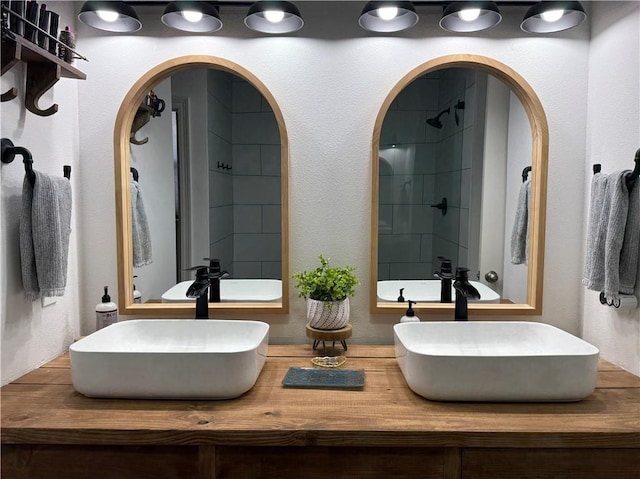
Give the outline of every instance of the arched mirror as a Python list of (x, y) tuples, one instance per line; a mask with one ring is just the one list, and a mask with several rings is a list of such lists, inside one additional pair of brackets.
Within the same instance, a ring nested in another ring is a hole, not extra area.
[(121, 314), (145, 316), (194, 317), (195, 299), (186, 297), (187, 288), (195, 279), (194, 267), (210, 265), (215, 258), (224, 274), (220, 282), (220, 297), (209, 301), (209, 317), (234, 317), (248, 311), (255, 313), (288, 313), (288, 221), (287, 192), (288, 142), (283, 116), (269, 91), (252, 73), (229, 61), (211, 56), (185, 56), (168, 61), (152, 69), (134, 84), (123, 101), (117, 116), (114, 134), (118, 255), (118, 295)]
[(394, 87), (384, 102), (376, 121), (372, 143), (372, 232), (370, 305), (372, 313), (386, 313), (407, 309), (402, 299), (416, 301), (415, 309), (421, 313), (445, 314), (455, 306), (443, 301), (442, 282), (434, 275), (441, 272), (445, 258), (451, 262), (454, 276), (457, 267), (469, 268), (468, 277), (481, 294), (480, 301), (469, 302), (469, 315), (541, 315), (548, 147), (548, 128), (543, 108), (533, 89), (518, 73), (496, 60), (476, 55), (451, 55), (429, 61), (410, 72)]

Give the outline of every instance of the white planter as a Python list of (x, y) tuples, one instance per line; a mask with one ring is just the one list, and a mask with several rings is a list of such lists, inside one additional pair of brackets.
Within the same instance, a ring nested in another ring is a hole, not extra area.
[(331, 330), (341, 329), (348, 324), (350, 311), (349, 302), (348, 298), (342, 301), (326, 302), (311, 299), (307, 299), (307, 318), (311, 327), (316, 329)]

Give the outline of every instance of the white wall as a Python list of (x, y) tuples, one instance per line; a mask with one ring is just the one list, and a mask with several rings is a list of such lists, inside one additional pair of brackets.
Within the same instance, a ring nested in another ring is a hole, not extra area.
[[(78, 257), (79, 232), (83, 209), (80, 183), (90, 167), (90, 159), (79, 157), (78, 120), (78, 88), (81, 81), (63, 78), (40, 99), (39, 106), (44, 109), (57, 102), (60, 110), (52, 116), (41, 117), (27, 111), (24, 106), (26, 67), (19, 63), (1, 77), (0, 88), (3, 93), (11, 87), (18, 87), (18, 98), (1, 104), (1, 136), (12, 140), (15, 145), (26, 147), (33, 155), (35, 169), (44, 173), (63, 176), (63, 165), (72, 165), (71, 179), (73, 200), (66, 294), (53, 304), (43, 307), (41, 301), (32, 302), (24, 299), (20, 267), (19, 232), (19, 220), (24, 169), (21, 156), (17, 156), (13, 163), (0, 165), (1, 190), (0, 197), (0, 319), (2, 351), (1, 383), (6, 383), (52, 359), (66, 350), (79, 330), (79, 285), (81, 278)], [(53, 2), (49, 8), (61, 15), (60, 26), (75, 26), (73, 7), (67, 3)], [(102, 294), (100, 290), (83, 298), (83, 309), (89, 316), (85, 321), (95, 327), (95, 313), (90, 313)], [(92, 254), (100, 254), (100, 250), (92, 250)], [(113, 206), (111, 212), (111, 224), (113, 220)]]
[(208, 170), (208, 150), (207, 93), (207, 73), (205, 69), (185, 73), (179, 72), (172, 76), (172, 87), (179, 93), (173, 98), (186, 101), (187, 118), (189, 162), (189, 176), (188, 180), (191, 193), (191, 197), (200, 199), (190, 203), (190, 219), (191, 258), (184, 268), (200, 265), (203, 258), (208, 257), (210, 249), (209, 240), (209, 180), (208, 175), (198, 173)]
[[(580, 248), (566, 248), (567, 244), (581, 245), (584, 187), (580, 175), (584, 161), (588, 55), (588, 25), (559, 35), (541, 36), (523, 34), (518, 26), (526, 7), (504, 9), (505, 19), (496, 29), (475, 35), (450, 35), (437, 28), (440, 7), (426, 8), (417, 27), (407, 32), (389, 36), (367, 34), (356, 23), (362, 4), (357, 2), (334, 2), (329, 10), (324, 2), (300, 2), (299, 7), (307, 23), (298, 34), (271, 38), (250, 32), (242, 25), (244, 9), (222, 9), (225, 25), (220, 33), (209, 35), (191, 35), (169, 30), (159, 20), (161, 9), (143, 17), (144, 29), (133, 35), (113, 35), (81, 26), (78, 46), (92, 60), (85, 67), (90, 78), (80, 91), (82, 129), (80, 135), (82, 156), (91, 166), (91, 173), (83, 177), (83, 196), (98, 200), (87, 204), (83, 220), (83, 270), (87, 272), (82, 291), (82, 332), (92, 332), (93, 295), (103, 284), (116, 284), (116, 262), (112, 136), (116, 113), (125, 94), (140, 76), (162, 61), (187, 54), (218, 55), (241, 65), (259, 77), (275, 97), (283, 113), (290, 139), (289, 205), (290, 211), (290, 273), (315, 266), (319, 252), (328, 255), (335, 264), (354, 264), (362, 282), (352, 303), (353, 342), (392, 342), (391, 326), (399, 319), (395, 316), (370, 315), (368, 309), (370, 182), (371, 169), (370, 144), (376, 115), (389, 91), (412, 68), (438, 56), (456, 53), (472, 53), (490, 56), (516, 69), (536, 90), (547, 113), (550, 127), (550, 148), (544, 312), (539, 319), (577, 334), (580, 323)], [(304, 302), (291, 290), (291, 314), (265, 318), (272, 323), (271, 338), (273, 342), (306, 342), (304, 331)]]
[[(604, 173), (633, 168), (633, 157), (640, 144), (640, 2), (618, 2), (615, 9), (607, 2), (593, 6), (592, 27), (589, 59), (587, 137), (587, 150), (583, 168), (585, 193), (583, 201), (587, 206), (589, 202), (589, 190), (592, 173), (592, 164), (600, 163)], [(618, 310), (600, 305), (597, 292), (583, 290), (581, 300), (584, 337), (601, 349), (601, 355), (640, 376), (640, 309), (630, 310)], [(640, 270), (636, 285), (636, 297), (640, 298)], [(587, 208), (585, 208), (583, 227), (587, 227)], [(636, 181), (636, 188), (640, 187)]]
[[(522, 185), (522, 173), (524, 168), (531, 165), (532, 140), (528, 118), (522, 104), (511, 91), (509, 98), (507, 153), (507, 170), (505, 219), (504, 223), (506, 227), (504, 245), (504, 277), (510, 280), (504, 284), (504, 297), (510, 298), (517, 303), (524, 302), (527, 294), (527, 281), (528, 269), (525, 264), (511, 264), (511, 236), (516, 213), (518, 196)], [(552, 204), (546, 208), (548, 213), (557, 206)], [(529, 178), (533, 177), (530, 172)]]
[[(176, 283), (176, 268), (175, 207), (173, 151), (171, 109), (172, 111), (171, 88), (171, 79), (167, 79), (153, 88), (154, 93), (165, 102), (165, 111), (159, 116), (153, 117), (135, 134), (138, 141), (148, 137), (148, 142), (142, 145), (130, 144), (131, 166), (137, 168), (139, 175), (138, 184), (144, 204), (149, 224), (153, 263), (133, 269), (136, 276), (135, 285), (142, 295), (143, 303), (153, 298), (157, 299), (168, 289)], [(112, 283), (110, 289), (114, 295), (117, 290), (117, 283)]]
[[(504, 298), (503, 284), (509, 286), (510, 282), (505, 280), (504, 257), (505, 231), (510, 231), (509, 226), (512, 220), (505, 216), (507, 175), (507, 143), (509, 114), (508, 116), (510, 90), (506, 84), (489, 75), (486, 82), (486, 105), (481, 105), (485, 126), (483, 149), (483, 158), (484, 164), (482, 180), (483, 184), (481, 206), (483, 219), (489, 222), (490, 227), (481, 229), (480, 244), (480, 281), (495, 290)], [(498, 274), (498, 280), (492, 284), (485, 280), (485, 274), (493, 270)]]
[[(74, 210), (69, 269), (69, 293), (45, 310), (22, 300), (17, 249), (17, 215), (22, 177), (20, 164), (2, 165), (1, 238), (2, 383), (7, 382), (65, 350), (73, 336), (78, 316), (84, 334), (94, 329), (94, 308), (104, 284), (117, 284), (112, 136), (116, 113), (124, 96), (135, 80), (155, 65), (173, 57), (196, 53), (220, 56), (236, 62), (257, 75), (271, 91), (284, 114), (290, 138), (290, 273), (314, 266), (319, 252), (331, 257), (334, 263), (356, 265), (362, 282), (352, 303), (354, 342), (392, 342), (391, 327), (397, 317), (368, 314), (370, 178), (370, 141), (375, 118), (387, 94), (408, 70), (437, 56), (454, 53), (474, 53), (493, 57), (517, 70), (535, 89), (545, 109), (550, 127), (550, 149), (543, 316), (535, 318), (578, 334), (584, 316), (584, 336), (602, 349), (603, 356), (638, 372), (640, 325), (638, 310), (630, 314), (600, 307), (595, 294), (584, 293), (578, 282), (582, 271), (582, 247), (591, 162), (603, 162), (605, 172), (628, 167), (638, 143), (639, 23), (638, 3), (607, 2), (592, 9), (593, 36), (589, 55), (589, 25), (555, 35), (524, 35), (517, 27), (525, 8), (504, 8), (505, 20), (493, 30), (475, 35), (451, 35), (438, 30), (439, 8), (427, 8), (415, 29), (391, 36), (367, 34), (356, 25), (361, 3), (345, 2), (330, 10), (316, 2), (299, 3), (307, 25), (295, 35), (268, 37), (248, 32), (242, 25), (243, 10), (223, 9), (225, 29), (214, 35), (183, 35), (161, 26), (157, 9), (152, 17), (144, 16), (144, 30), (133, 35), (113, 35), (79, 26), (78, 49), (92, 61), (77, 65), (89, 75), (86, 82), (62, 79), (41, 102), (57, 101), (62, 109), (52, 118), (39, 118), (25, 111), (18, 100), (2, 104), (2, 134), (31, 149), (40, 170), (56, 173), (67, 163), (73, 165)], [(291, 315), (270, 317), (272, 342), (304, 342), (304, 302), (291, 290)], [(22, 81), (23, 70), (18, 66), (2, 76), (2, 91)], [(56, 11), (64, 14), (62, 24), (75, 25), (69, 14), (72, 2), (54, 2)], [(78, 123), (76, 90), (81, 104)], [(587, 100), (591, 105), (587, 122)]]

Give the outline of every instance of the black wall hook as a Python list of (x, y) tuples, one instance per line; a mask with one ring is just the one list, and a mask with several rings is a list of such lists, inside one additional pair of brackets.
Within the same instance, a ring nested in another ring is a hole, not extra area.
[(527, 180), (529, 172), (533, 171), (531, 166), (528, 166), (524, 168), (522, 172), (522, 180), (523, 184)]
[(458, 113), (459, 110), (464, 110), (465, 108), (465, 101), (460, 100), (459, 99), (454, 107), (454, 113), (456, 126), (459, 126), (459, 123), (460, 119)]

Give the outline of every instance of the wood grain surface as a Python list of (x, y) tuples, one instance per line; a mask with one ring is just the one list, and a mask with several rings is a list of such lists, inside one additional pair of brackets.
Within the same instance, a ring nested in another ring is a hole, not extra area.
[(73, 389), (68, 355), (64, 355), (2, 388), (2, 444), (100, 445), (279, 446), (342, 446), (519, 448), (636, 448), (640, 447), (640, 378), (601, 359), (597, 388), (590, 397), (578, 403), (453, 403), (429, 401), (415, 394), (408, 388), (395, 360), (393, 346), (352, 345), (345, 368), (366, 370), (366, 383), (363, 391), (304, 390), (282, 388), (281, 382), (289, 366), (311, 367), (310, 359), (315, 355), (310, 346), (271, 346), (268, 359), (254, 388), (238, 399), (225, 401), (186, 401), (90, 399)]

